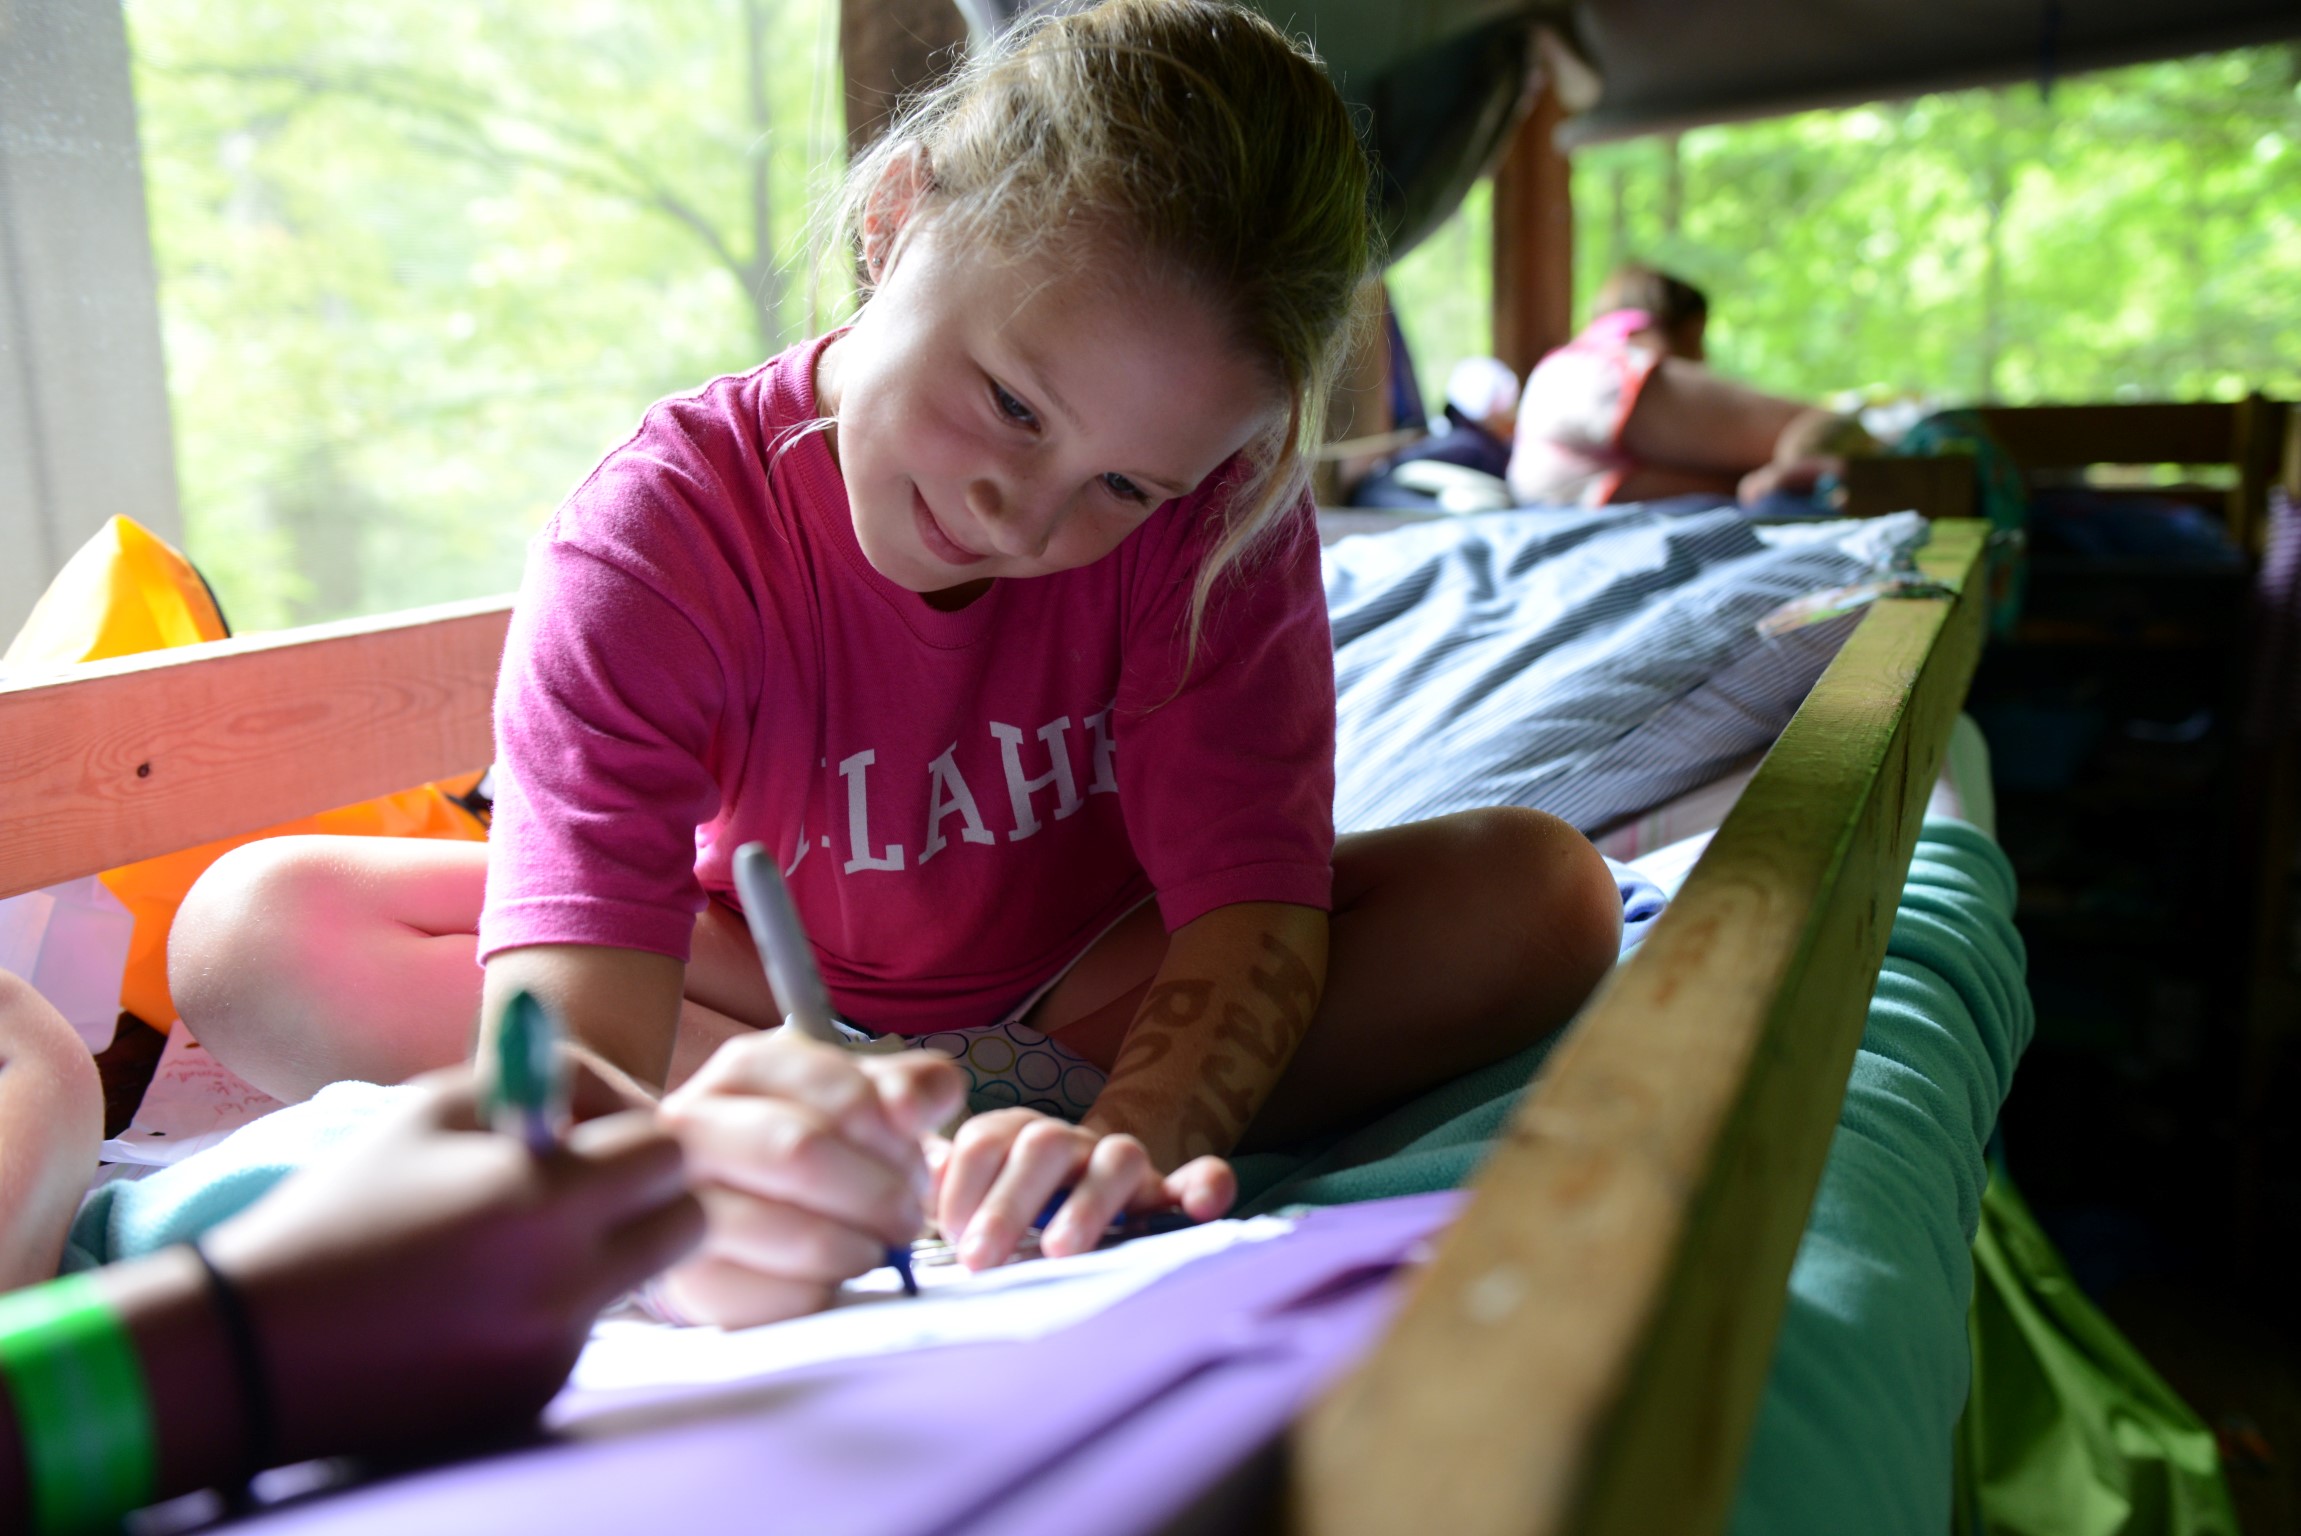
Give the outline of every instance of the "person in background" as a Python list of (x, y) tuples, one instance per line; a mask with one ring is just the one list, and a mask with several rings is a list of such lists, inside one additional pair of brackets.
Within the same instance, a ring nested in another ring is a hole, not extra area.
[(1764, 393), (1715, 374), (1706, 365), (1707, 297), (1694, 285), (1650, 267), (1628, 264), (1607, 277), (1597, 296), (1595, 317), (1574, 340), (1543, 358), (1529, 378), (1518, 408), (1516, 439), (1508, 470), (1509, 488), (1519, 502), (1601, 504), (1692, 494), (1735, 496), (1748, 506), (1776, 493), (1807, 494), (1842, 472), (1844, 456), (1876, 448), (1856, 422), (1827, 410)]

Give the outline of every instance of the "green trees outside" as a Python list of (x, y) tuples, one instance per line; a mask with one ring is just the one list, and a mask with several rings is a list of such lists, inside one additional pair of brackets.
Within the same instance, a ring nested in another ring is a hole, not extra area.
[[(812, 250), (810, 222), (843, 157), (835, 0), (588, 0), (552, 7), (498, 0), (127, 0), (189, 542), (239, 627), (258, 628), (500, 591), (515, 585), (525, 539), (646, 406), (833, 324), (846, 302), (841, 264)], [(1615, 259), (1636, 254), (1684, 271), (1713, 291), (1719, 366), (1803, 396), (1855, 388), (2014, 399), (2301, 393), (2301, 51), (2275, 47), (2134, 69), (2057, 85), (1968, 93), (1587, 148), (1576, 156), (1579, 273), (1585, 292)], [(1453, 359), (1488, 348), (1484, 188), (1459, 216), (1400, 264), (1393, 291), (1433, 399)]]
[(524, 5), (513, 0), (131, 0), (128, 11), (189, 544), (239, 627), (256, 628), (506, 590), (516, 585), (525, 541), (600, 454), (630, 431), (648, 402), (758, 360), (824, 325), (844, 296), (812, 281), (838, 264), (811, 262), (809, 219), (843, 150), (834, 0), (699, 0), (685, 4)]
[[(1711, 292), (1713, 361), (1740, 377), (1805, 398), (1854, 389), (1965, 401), (2231, 398), (2253, 388), (2289, 398), (2301, 392), (2301, 48), (2289, 44), (2131, 68), (2059, 82), (2043, 97), (2035, 85), (1958, 93), (1586, 147), (1575, 154), (1577, 277), (1582, 302), (1611, 265), (1634, 256), (1679, 271)], [(1403, 261), (1392, 288), (1425, 381), (1487, 342), (1482, 313), (1466, 317), (1465, 290), (1486, 285), (1483, 210), (1477, 207)]]

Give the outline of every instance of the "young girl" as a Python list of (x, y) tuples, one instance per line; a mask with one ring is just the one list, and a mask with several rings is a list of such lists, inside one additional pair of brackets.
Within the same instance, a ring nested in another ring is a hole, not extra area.
[[(657, 406), (560, 509), (533, 548), (497, 690), (498, 810), (488, 849), (277, 839), (218, 862), (176, 924), (170, 982), (194, 1032), (252, 1082), (291, 1097), (348, 1074), (391, 1079), (466, 1053), (472, 1019), (521, 986), (555, 1001), (598, 1063), (652, 1092), (727, 1039), (780, 1017), (731, 903), (733, 849), (763, 840), (786, 871), (838, 1009), (862, 1026), (961, 1054), (982, 1112), (936, 1153), (930, 1208), (971, 1266), (1001, 1261), (1057, 1190), (1074, 1191), (1042, 1239), (1051, 1254), (1088, 1248), (1119, 1209), (1169, 1205), (1212, 1217), (1235, 1190), (1223, 1154), (1344, 1124), (1556, 1030), (1615, 957), (1620, 901), (1606, 866), (1569, 826), (1531, 811), (1499, 810), (1334, 839), (1332, 652), (1303, 463), (1371, 255), (1368, 167), (1342, 102), (1310, 56), (1249, 12), (1209, 0), (1114, 0), (1028, 23), (967, 66), (854, 166), (845, 211), (870, 287), (852, 326)], [(742, 1320), (874, 1252), (834, 1215), (838, 1163), (726, 1131), (689, 1150), (713, 1222), (703, 1253), (671, 1275), (669, 1300), (698, 1319)], [(761, 1196), (820, 1203), (819, 1243), (760, 1237), (749, 1212)], [(743, 1073), (713, 1066), (665, 1101), (674, 1125), (708, 1113)]]

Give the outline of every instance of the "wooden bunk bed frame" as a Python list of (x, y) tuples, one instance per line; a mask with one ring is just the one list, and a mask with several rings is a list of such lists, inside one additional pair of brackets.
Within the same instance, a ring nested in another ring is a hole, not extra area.
[[(1206, 1514), (1222, 1525), (1329, 1533), (1437, 1529), (1460, 1533), (1711, 1531), (1726, 1521), (1772, 1352), (1790, 1268), (1831, 1137), (1921, 817), (1982, 642), (1982, 524), (1940, 521), (1920, 566), (1953, 595), (1875, 603), (1774, 748), (1644, 947), (1608, 981), (1551, 1057), (1457, 1220), (1374, 1355), (1335, 1389)], [(494, 599), (181, 648), (0, 686), (0, 895), (22, 892), (475, 768), (491, 759), (490, 706), (510, 601)]]

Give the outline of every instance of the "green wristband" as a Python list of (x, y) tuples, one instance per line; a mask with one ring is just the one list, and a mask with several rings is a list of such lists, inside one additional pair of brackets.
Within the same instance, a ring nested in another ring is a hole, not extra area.
[(0, 1297), (0, 1371), (13, 1402), (29, 1485), (33, 1529), (45, 1536), (67, 1536), (114, 1527), (123, 1514), (152, 1502), (156, 1477), (154, 1432), (144, 1371), (127, 1330), (92, 1278), (77, 1274)]

